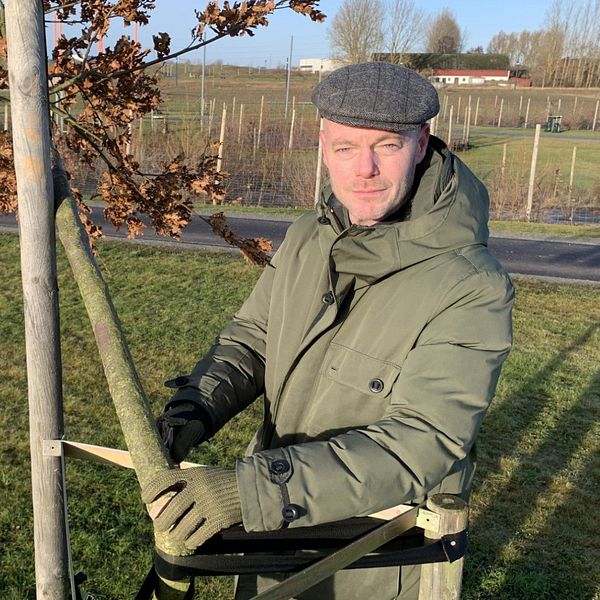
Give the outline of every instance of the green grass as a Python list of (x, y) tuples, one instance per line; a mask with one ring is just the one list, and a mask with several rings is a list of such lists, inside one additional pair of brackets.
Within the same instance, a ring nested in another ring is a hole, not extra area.
[[(600, 592), (600, 522), (597, 517), (600, 494), (600, 290), (518, 281), (515, 315), (515, 348), (505, 366), (496, 399), (481, 431), (477, 482), (471, 505), (472, 540), (466, 563), (463, 599), (598, 599)], [(109, 284), (142, 380), (156, 413), (170, 395), (161, 382), (190, 368), (245, 297), (261, 271), (230, 257), (118, 244), (104, 243), (99, 246), (99, 262)], [(22, 309), (17, 237), (0, 235), (0, 359), (3, 369), (0, 386), (3, 409), (0, 413), (2, 469), (0, 476), (0, 597), (9, 600), (34, 599), (34, 587)], [(84, 588), (98, 600), (132, 598), (151, 564), (152, 530), (140, 501), (137, 484), (131, 472), (70, 459), (67, 468), (70, 519), (74, 566), (89, 576)], [(82, 304), (61, 252), (59, 264), (66, 434), (68, 439), (124, 447)], [(219, 433), (215, 440), (194, 453), (193, 460), (229, 465), (241, 455), (261, 415), (258, 405)], [(230, 578), (200, 580), (197, 598), (223, 600), (232, 597)]]
[(600, 238), (600, 226), (596, 225), (568, 225), (556, 224), (530, 223), (518, 221), (498, 221), (494, 220), (489, 222), (489, 226), (491, 234), (498, 233), (541, 234), (554, 237), (567, 238)]

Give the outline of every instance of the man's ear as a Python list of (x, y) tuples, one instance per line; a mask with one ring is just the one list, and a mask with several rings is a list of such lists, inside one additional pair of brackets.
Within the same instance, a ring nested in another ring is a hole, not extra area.
[(422, 161), (425, 156), (427, 148), (430, 135), (430, 127), (428, 123), (425, 123), (421, 128), (417, 138), (418, 147), (417, 156), (417, 160), (416, 164), (418, 164)]

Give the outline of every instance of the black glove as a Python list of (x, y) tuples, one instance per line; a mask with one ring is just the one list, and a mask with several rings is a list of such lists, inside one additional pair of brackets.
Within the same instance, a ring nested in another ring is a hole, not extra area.
[(173, 460), (178, 464), (185, 459), (191, 449), (210, 437), (208, 429), (206, 412), (193, 401), (183, 399), (169, 402), (162, 413), (157, 419), (157, 425), (164, 444)]
[(154, 518), (154, 526), (157, 532), (167, 532), (167, 536), (177, 543), (183, 543), (188, 549), (193, 550), (220, 531), (242, 521), (241, 503), (236, 480), (235, 470), (204, 466), (185, 469), (173, 469), (160, 472), (142, 489), (142, 499), (147, 505), (157, 500), (163, 502), (162, 496), (175, 491), (175, 496), (168, 499)]

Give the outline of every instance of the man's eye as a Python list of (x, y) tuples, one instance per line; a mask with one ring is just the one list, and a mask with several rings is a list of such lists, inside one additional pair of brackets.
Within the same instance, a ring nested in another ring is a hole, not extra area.
[(396, 150), (400, 149), (400, 145), (395, 143), (388, 143), (383, 145), (384, 149), (389, 150)]
[(335, 149), (336, 154), (337, 153), (346, 153), (350, 151), (352, 149), (349, 147), (339, 147)]

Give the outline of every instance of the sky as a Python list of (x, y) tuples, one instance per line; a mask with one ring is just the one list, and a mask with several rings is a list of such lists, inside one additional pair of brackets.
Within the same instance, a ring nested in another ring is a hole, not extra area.
[[(320, 8), (329, 18), (322, 24), (314, 23), (307, 17), (294, 13), (289, 9), (277, 11), (268, 27), (257, 29), (254, 37), (227, 38), (206, 46), (206, 64), (220, 59), (226, 64), (260, 67), (285, 66), (292, 46), (292, 65), (297, 65), (300, 58), (329, 58), (330, 52), (326, 33), (333, 16), (342, 4), (344, 0), (321, 0)], [(545, 13), (552, 0), (451, 0), (428, 0), (417, 4), (429, 15), (434, 15), (445, 8), (450, 8), (466, 36), (465, 49), (481, 45), (485, 49), (492, 36), (502, 30), (506, 32), (537, 29), (543, 26)], [(156, 6), (149, 25), (140, 29), (139, 38), (145, 48), (152, 45), (152, 35), (160, 31), (169, 31), (173, 40), (171, 48), (176, 49), (188, 44), (190, 40), (190, 31), (194, 24), (194, 8), (204, 8), (207, 0), (155, 0)], [(202, 50), (197, 50), (186, 56), (193, 62), (202, 62)]]

